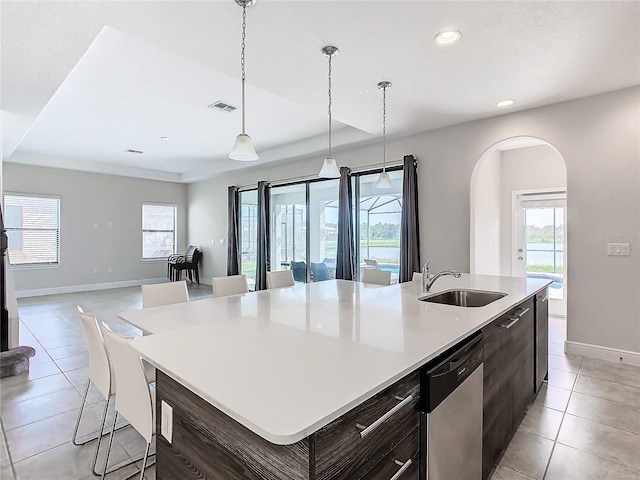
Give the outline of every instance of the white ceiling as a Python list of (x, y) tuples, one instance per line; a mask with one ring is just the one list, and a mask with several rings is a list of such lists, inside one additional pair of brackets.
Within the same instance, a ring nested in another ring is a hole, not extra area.
[[(247, 131), (253, 138), (262, 163), (307, 156), (317, 157), (318, 167), (327, 150), (327, 61), (320, 51), (324, 45), (337, 45), (341, 52), (334, 60), (333, 82), (334, 146), (338, 148), (380, 140), (382, 97), (375, 84), (384, 79), (394, 83), (387, 93), (387, 131), (394, 137), (619, 89), (640, 84), (640, 1), (629, 2), (371, 1), (292, 1), (260, 0), (248, 10), (247, 61)], [(251, 165), (226, 158), (240, 129), (240, 110), (225, 114), (205, 107), (216, 100), (240, 106), (239, 55), (241, 8), (232, 0), (208, 1), (2, 1), (1, 6), (1, 99), (4, 160), (180, 181), (192, 181)], [(449, 27), (462, 31), (460, 43), (444, 49), (433, 44), (434, 34)], [(498, 111), (495, 103), (508, 97), (517, 100), (514, 107)], [(142, 150), (142, 155), (124, 153), (126, 149)]]

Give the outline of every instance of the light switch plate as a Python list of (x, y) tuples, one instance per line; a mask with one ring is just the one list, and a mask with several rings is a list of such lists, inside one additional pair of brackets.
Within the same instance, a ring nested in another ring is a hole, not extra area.
[(607, 254), (610, 256), (630, 256), (630, 243), (607, 243)]
[(173, 411), (172, 407), (163, 400), (161, 403), (161, 433), (164, 438), (170, 443), (172, 443), (173, 417)]

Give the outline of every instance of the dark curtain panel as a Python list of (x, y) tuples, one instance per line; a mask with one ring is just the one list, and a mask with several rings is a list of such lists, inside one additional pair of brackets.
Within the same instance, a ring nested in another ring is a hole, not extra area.
[(349, 167), (340, 167), (340, 173), (339, 194), (338, 217), (338, 230), (337, 247), (336, 270), (335, 279), (353, 280), (354, 272), (354, 261), (355, 255), (353, 225), (352, 191), (351, 173)]
[(403, 178), (403, 182), (400, 243), (400, 259), (399, 282), (406, 282), (411, 280), (413, 272), (420, 272), (420, 252), (419, 229), (418, 200), (417, 165), (417, 161), (413, 155), (404, 155)]
[(258, 183), (257, 194), (258, 198), (257, 202), (258, 206), (257, 230), (257, 253), (256, 276), (255, 291), (267, 289), (266, 278), (266, 274), (270, 269), (270, 187), (266, 182), (262, 181)]
[(238, 228), (239, 230), (239, 196), (238, 187), (234, 186), (228, 186), (228, 228), (227, 251), (227, 275), (235, 275), (239, 274), (240, 268), (239, 239)]
[(5, 260), (8, 250), (8, 237), (5, 230), (3, 218), (2, 206), (0, 203), (0, 288), (1, 297), (0, 308), (0, 350), (3, 352), (9, 350), (9, 317), (7, 301), (6, 282), (5, 283), (6, 275), (5, 269), (6, 267)]

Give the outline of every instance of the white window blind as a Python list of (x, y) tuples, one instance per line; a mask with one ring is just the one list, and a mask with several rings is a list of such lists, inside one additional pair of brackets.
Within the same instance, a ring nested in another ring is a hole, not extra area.
[(158, 259), (165, 258), (172, 254), (176, 253), (176, 225), (177, 207), (173, 205), (142, 204), (143, 259)]
[(12, 265), (51, 265), (59, 263), (60, 239), (60, 199), (56, 197), (50, 197), (14, 194), (5, 194), (4, 198), (6, 215), (5, 224), (9, 241), (9, 257)]

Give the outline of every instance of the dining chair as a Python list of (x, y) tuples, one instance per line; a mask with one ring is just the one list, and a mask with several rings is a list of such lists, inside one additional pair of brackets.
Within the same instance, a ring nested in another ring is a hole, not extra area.
[(319, 263), (311, 262), (311, 271), (312, 281), (315, 282), (330, 280), (331, 278), (327, 265), (324, 263)]
[(170, 257), (169, 262), (169, 267), (170, 271), (169, 276), (171, 281), (179, 281), (181, 278), (181, 273), (184, 269), (187, 273), (187, 276), (192, 283), (195, 280), (199, 285), (199, 263), (202, 256), (202, 251), (196, 246), (191, 245), (185, 254)]
[(147, 308), (186, 302), (189, 302), (189, 296), (187, 288), (186, 281), (180, 281), (174, 282), (156, 284), (144, 285), (141, 286), (143, 308)]
[(243, 274), (239, 275), (234, 275), (222, 277), (212, 277), (212, 288), (214, 297), (222, 297), (232, 295), (248, 293), (248, 287), (246, 275)]
[(364, 259), (365, 264), (369, 267), (379, 270), (381, 269), (379, 264), (377, 260), (371, 259)]
[[(92, 472), (96, 475), (101, 475), (96, 470), (97, 458), (103, 434), (107, 412), (111, 398), (115, 393), (115, 383), (109, 359), (99, 327), (95, 316), (86, 314), (80, 306), (76, 306), (80, 318), (88, 345), (89, 353), (89, 368), (88, 381), (81, 404), (72, 438), (74, 445), (79, 446), (94, 440), (98, 440), (96, 446), (92, 464)], [(77, 435), (89, 390), (92, 383), (105, 400), (105, 405), (102, 416), (99, 430), (96, 435), (82, 441), (78, 441)]]
[[(91, 468), (94, 475), (102, 475), (96, 469), (97, 459), (103, 436), (108, 433), (103, 433), (107, 414), (111, 399), (116, 393), (116, 383), (109, 356), (106, 349), (103, 336), (100, 330), (97, 319), (94, 315), (87, 314), (78, 304), (77, 309), (89, 348), (89, 371), (88, 380), (72, 437), (73, 445), (80, 446), (98, 439)], [(104, 399), (105, 403), (98, 433), (80, 441), (77, 437), (89, 390), (92, 383)], [(151, 383), (155, 381), (155, 369), (149, 365), (145, 371), (146, 382)], [(124, 424), (117, 429), (127, 428), (130, 424)]]
[(134, 337), (122, 336), (112, 331), (106, 323), (102, 322), (102, 328), (106, 345), (109, 349), (119, 391), (115, 403), (115, 414), (111, 428), (108, 447), (106, 452), (102, 474), (104, 480), (113, 440), (116, 422), (119, 416), (123, 416), (145, 440), (147, 444), (142, 462), (139, 480), (143, 480), (152, 440), (155, 433), (155, 386), (148, 384), (145, 375), (145, 368), (140, 357), (130, 344)]
[(284, 270), (282, 271), (267, 272), (267, 288), (270, 289), (277, 288), (294, 286), (295, 284), (293, 274), (291, 270)]
[(372, 269), (362, 271), (362, 277), (361, 279), (362, 283), (367, 283), (383, 285), (390, 285), (391, 281), (391, 271)]
[(413, 272), (412, 281), (420, 280), (421, 282), (422, 278), (422, 273), (417, 272)]

